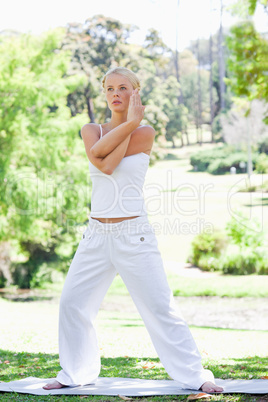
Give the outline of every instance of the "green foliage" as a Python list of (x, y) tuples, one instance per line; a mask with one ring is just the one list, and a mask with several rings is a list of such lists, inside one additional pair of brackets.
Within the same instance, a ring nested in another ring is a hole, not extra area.
[[(248, 159), (247, 154), (244, 152), (235, 152), (224, 158), (218, 159), (217, 159), (210, 163), (208, 167), (207, 171), (212, 174), (222, 174), (229, 173), (231, 167), (235, 167), (237, 173), (243, 173), (244, 171), (240, 166), (240, 162), (243, 162), (247, 163)], [(253, 154), (252, 157), (252, 163), (254, 168), (255, 168), (257, 159), (258, 158), (258, 154)]]
[(264, 260), (263, 255), (258, 255), (253, 249), (248, 247), (243, 249), (243, 253), (239, 252), (235, 253), (227, 253), (221, 256), (220, 263), (220, 268), (224, 274), (245, 275), (253, 274), (257, 273), (258, 274), (268, 274), (268, 264), (267, 260), (268, 259)]
[(246, 17), (254, 15), (255, 12), (258, 4), (262, 5), (265, 9), (266, 12), (267, 10), (268, 4), (268, 0), (236, 0), (234, 4), (230, 4), (232, 5), (228, 7), (231, 10), (234, 15), (238, 15), (245, 18)]
[(259, 153), (264, 153), (268, 155), (268, 135), (266, 135), (262, 137), (258, 142), (257, 148)]
[(262, 153), (258, 156), (258, 160), (257, 158), (255, 169), (257, 173), (268, 173), (268, 155), (266, 153)]
[(214, 234), (201, 233), (194, 238), (191, 245), (191, 254), (188, 261), (206, 271), (213, 271), (217, 270), (221, 271), (225, 274), (246, 275), (253, 274), (259, 274), (264, 275), (268, 274), (268, 245), (260, 223), (255, 219), (248, 220), (238, 209), (233, 217), (226, 225), (226, 231), (228, 238), (226, 238), (224, 234), (215, 232)]
[(264, 244), (264, 234), (262, 230), (261, 224), (255, 219), (251, 219), (249, 222), (247, 219), (238, 209), (236, 212), (236, 216), (232, 216), (231, 220), (226, 224), (226, 228), (227, 234), (231, 240), (232, 243), (240, 246), (241, 251), (245, 248), (249, 247), (253, 249), (260, 247)]
[(256, 31), (252, 22), (248, 20), (238, 24), (231, 28), (230, 36), (227, 39), (227, 43), (230, 53), (228, 61), (228, 67), (231, 72), (231, 76), (226, 81), (232, 90), (238, 96), (246, 96), (250, 101), (257, 98), (268, 100), (268, 81), (266, 75), (268, 68), (268, 41)]
[[(240, 167), (240, 162), (244, 162), (247, 163), (248, 157), (246, 152), (239, 151), (235, 151), (232, 146), (220, 146), (214, 149), (198, 151), (196, 154), (191, 155), (190, 162), (194, 169), (198, 171), (207, 171), (212, 174), (222, 174), (229, 173), (231, 167), (235, 167), (237, 173), (244, 173), (244, 168)], [(253, 168), (255, 168), (260, 157), (258, 153), (252, 153), (252, 160)]]
[[(69, 230), (74, 217), (80, 222), (85, 220), (87, 187), (85, 173), (86, 164), (79, 161), (79, 156), (84, 154), (83, 145), (78, 131), (86, 119), (82, 116), (72, 117), (66, 103), (69, 88), (74, 88), (76, 77), (72, 76), (72, 84), (66, 74), (70, 57), (69, 53), (60, 49), (63, 34), (62, 30), (56, 30), (39, 37), (25, 35), (3, 39), (0, 48), (1, 63), (0, 68), (0, 144), (1, 148), (0, 159), (0, 209), (1, 217), (0, 240), (17, 240), (28, 259), (26, 271), (37, 271), (42, 260), (61, 258), (56, 249), (57, 244), (65, 239), (66, 233), (71, 234), (72, 239), (76, 238), (75, 230)], [(77, 86), (80, 82), (78, 77)]]
[[(191, 255), (189, 261), (194, 265), (199, 266), (200, 259), (205, 255), (207, 256), (206, 258), (208, 259), (212, 257), (219, 256), (221, 252), (226, 246), (227, 242), (226, 241), (226, 237), (221, 232), (217, 232), (209, 233), (203, 232), (194, 237), (191, 246)], [(205, 261), (203, 261), (203, 262), (205, 266)]]

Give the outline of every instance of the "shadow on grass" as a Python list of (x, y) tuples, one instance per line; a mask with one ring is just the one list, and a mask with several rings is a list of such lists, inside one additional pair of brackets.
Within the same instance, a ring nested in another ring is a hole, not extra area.
[(262, 206), (266, 206), (268, 205), (268, 201), (264, 202), (266, 201), (262, 201), (265, 199), (261, 199), (263, 200), (259, 203), (246, 204), (242, 204), (246, 207), (255, 207)]
[(54, 297), (42, 296), (25, 296), (27, 297), (21, 296), (17, 296), (6, 294), (8, 295), (2, 295), (1, 298), (12, 302), (27, 302), (46, 301), (50, 301), (55, 298)]
[[(41, 378), (51, 378), (55, 377), (60, 369), (58, 354), (29, 353), (25, 352), (18, 353), (1, 349), (0, 350), (1, 370), (0, 381), (11, 381), (31, 376), (35, 376)], [(102, 362), (100, 376), (105, 377), (121, 377), (151, 379), (168, 379), (170, 378), (161, 364), (158, 358), (142, 357), (144, 358), (124, 356), (125, 357), (101, 357), (101, 364)], [(203, 363), (205, 367), (211, 370), (216, 378), (230, 378), (239, 379), (260, 378), (268, 375), (268, 357), (251, 356), (244, 358), (227, 358), (220, 361), (212, 361), (208, 359), (204, 359)]]
[(19, 302), (25, 302), (46, 301), (50, 301), (55, 298), (55, 295), (50, 295), (48, 296), (43, 290), (43, 292), (37, 289), (15, 289), (4, 288), (0, 289), (0, 298), (10, 301)]
[[(58, 355), (54, 354), (28, 353), (17, 353), (0, 349), (1, 370), (0, 381), (8, 382), (24, 378), (31, 376), (41, 378), (54, 378), (60, 369)], [(137, 378), (146, 379), (154, 379), (158, 380), (170, 378), (160, 363), (158, 358), (142, 358), (125, 356), (121, 357), (102, 358), (102, 366), (100, 376), (105, 377)], [(259, 378), (267, 374), (268, 366), (268, 358), (255, 357), (228, 359), (223, 359), (219, 362), (214, 362), (210, 361), (204, 362), (204, 366), (213, 371), (216, 378), (228, 378), (239, 379)], [(234, 395), (223, 394), (213, 396), (211, 401), (223, 401), (227, 402), (232, 401), (266, 401), (265, 396), (254, 397), (249, 395)], [(0, 401), (14, 400), (41, 401), (40, 396), (26, 395), (12, 393), (8, 393), (8, 399), (6, 399), (7, 393), (0, 393)], [(174, 402), (174, 396), (163, 396), (157, 397), (135, 398), (138, 402), (145, 401), (167, 401)], [(118, 401), (118, 397), (111, 397), (103, 399), (101, 396), (87, 396), (88, 399), (94, 401)], [(69, 401), (76, 401), (81, 400), (79, 396), (62, 395), (60, 400)], [(59, 401), (58, 396), (48, 396), (41, 399), (45, 401)], [(187, 396), (176, 396), (176, 400), (185, 400)]]
[(236, 379), (247, 379), (245, 380), (254, 379), (260, 379), (260, 378), (268, 375), (268, 358), (264, 357), (254, 356), (243, 358), (231, 358), (221, 359), (220, 364), (219, 362), (215, 363), (207, 362), (205, 366), (213, 372), (215, 377), (225, 379), (229, 378)]
[(181, 160), (181, 158), (176, 155), (172, 153), (169, 153), (165, 155), (166, 156), (162, 159), (163, 161), (170, 160)]

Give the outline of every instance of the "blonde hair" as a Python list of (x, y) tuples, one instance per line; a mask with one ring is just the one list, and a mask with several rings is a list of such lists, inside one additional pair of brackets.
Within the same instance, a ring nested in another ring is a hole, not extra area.
[(111, 68), (104, 76), (102, 80), (102, 85), (103, 89), (105, 89), (105, 85), (106, 77), (111, 74), (117, 74), (122, 75), (128, 78), (132, 85), (134, 89), (138, 88), (140, 91), (140, 82), (138, 78), (135, 73), (128, 69), (124, 67), (114, 67), (116, 68)]

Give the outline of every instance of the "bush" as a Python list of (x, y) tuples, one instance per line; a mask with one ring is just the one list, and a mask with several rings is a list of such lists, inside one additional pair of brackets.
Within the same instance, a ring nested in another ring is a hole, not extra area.
[(241, 252), (233, 253), (222, 255), (219, 263), (224, 274), (246, 275), (250, 274), (257, 273), (258, 255), (250, 248), (244, 248), (242, 254)]
[(227, 234), (230, 238), (232, 243), (238, 245), (241, 252), (243, 248), (249, 247), (253, 249), (264, 246), (264, 234), (261, 227), (260, 223), (255, 219), (248, 220), (239, 210), (235, 211), (237, 218), (233, 216), (226, 226)]
[[(248, 157), (247, 159), (247, 154), (243, 152), (235, 152), (225, 156), (224, 158), (215, 160), (211, 162), (207, 169), (209, 173), (214, 174), (222, 174), (229, 173), (231, 167), (235, 167), (236, 169), (236, 173), (243, 173), (245, 169), (240, 167), (240, 162), (244, 162), (247, 163)], [(258, 154), (252, 154), (252, 162), (253, 168), (255, 168), (258, 158)]]
[[(254, 274), (259, 274), (264, 275), (268, 274), (268, 245), (263, 231), (259, 222), (253, 219), (249, 220), (237, 209), (236, 214), (238, 216), (232, 218), (226, 225), (227, 234), (229, 239), (229, 244), (226, 237), (222, 233), (218, 232), (210, 234), (206, 233), (202, 233), (196, 236), (192, 242), (192, 250), (188, 261), (206, 271), (211, 271), (220, 270), (225, 274), (243, 275)], [(225, 250), (224, 254), (221, 252)]]
[(200, 269), (201, 269), (205, 271), (217, 271), (221, 269), (221, 267), (219, 263), (220, 261), (219, 257), (212, 254), (202, 254), (199, 259), (198, 265)]
[(258, 152), (260, 153), (264, 153), (268, 155), (268, 135), (265, 136), (259, 140), (257, 147), (258, 145)]
[[(225, 158), (226, 156), (226, 150), (224, 149), (228, 147), (224, 147), (220, 146), (222, 147), (215, 147), (214, 149), (208, 150), (199, 151), (195, 154), (190, 157), (190, 162), (193, 167), (199, 171), (206, 171), (211, 162), (217, 159)], [(229, 152), (230, 154), (230, 149)]]
[[(199, 266), (200, 259), (205, 255), (209, 255), (209, 257), (214, 256), (219, 256), (222, 250), (226, 247), (227, 243), (226, 237), (220, 232), (208, 233), (203, 232), (196, 236), (193, 240), (191, 245), (192, 249), (191, 255), (188, 260), (190, 262), (194, 265)], [(203, 259), (203, 265), (207, 267), (208, 266)]]
[(261, 153), (258, 157), (257, 159), (255, 168), (257, 173), (268, 173), (268, 155), (264, 154), (266, 153)]
[[(248, 158), (246, 152), (240, 151), (235, 151), (233, 147), (229, 146), (221, 146), (210, 150), (200, 151), (195, 154), (191, 156), (190, 161), (191, 165), (198, 171), (207, 171), (212, 174), (222, 174), (229, 173), (231, 167), (235, 167), (237, 173), (243, 173), (245, 169), (240, 167), (240, 162), (244, 162), (247, 163)], [(253, 169), (255, 169), (259, 158), (259, 153), (252, 153), (252, 159)]]

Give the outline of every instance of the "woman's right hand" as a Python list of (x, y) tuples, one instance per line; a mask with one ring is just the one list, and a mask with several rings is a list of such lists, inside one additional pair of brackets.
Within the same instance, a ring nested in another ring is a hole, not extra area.
[(138, 89), (135, 89), (130, 97), (129, 104), (127, 119), (127, 121), (133, 121), (137, 123), (139, 125), (144, 116), (144, 114), (145, 106), (142, 105), (140, 95)]

